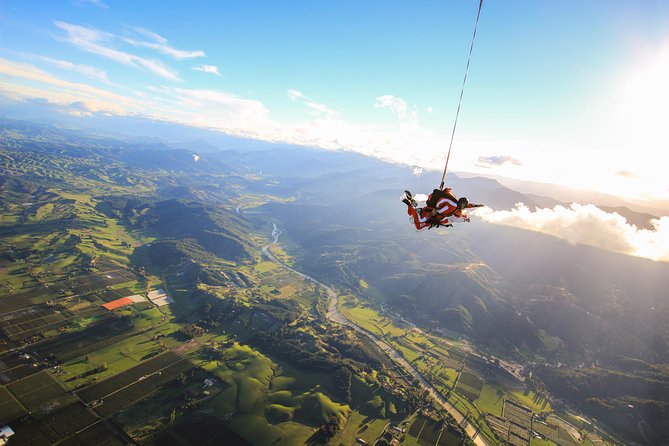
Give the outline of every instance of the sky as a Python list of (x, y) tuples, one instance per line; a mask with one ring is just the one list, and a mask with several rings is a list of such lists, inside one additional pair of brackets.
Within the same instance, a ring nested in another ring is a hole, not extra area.
[[(234, 135), (337, 149), (352, 150), (413, 166), (440, 168), (445, 161), (479, 0), (373, 1), (196, 1), (181, 2), (91, 0), (39, 1), (0, 1), (0, 96), (5, 103), (30, 103), (85, 119), (95, 115), (141, 116), (211, 128)], [(566, 0), (558, 2), (517, 0), (485, 0), (483, 7), (448, 170), (494, 175), (590, 189), (636, 199), (669, 199), (666, 165), (669, 136), (669, 2), (662, 0)]]

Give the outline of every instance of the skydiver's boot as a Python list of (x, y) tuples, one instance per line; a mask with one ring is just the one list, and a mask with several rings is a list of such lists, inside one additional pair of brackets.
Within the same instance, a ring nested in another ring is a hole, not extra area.
[(407, 201), (411, 203), (411, 205), (415, 207), (417, 206), (417, 202), (414, 200), (412, 195), (410, 191), (406, 190), (404, 192), (404, 199), (401, 201), (405, 202)]

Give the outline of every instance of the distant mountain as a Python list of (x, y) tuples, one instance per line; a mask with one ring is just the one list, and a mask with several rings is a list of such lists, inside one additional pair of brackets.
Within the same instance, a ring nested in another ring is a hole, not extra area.
[[(50, 173), (58, 172), (60, 185), (70, 187), (65, 178), (87, 179), (100, 190), (95, 198), (98, 211), (111, 214), (133, 228), (145, 228), (161, 236), (161, 241), (136, 248), (132, 259), (135, 265), (156, 265), (187, 277), (188, 285), (236, 282), (242, 288), (246, 280), (225, 270), (226, 262), (244, 262), (256, 254), (248, 241), (249, 231), (276, 223), (282, 231), (283, 246), (294, 254), (301, 269), (324, 282), (365, 298), (371, 304), (399, 314), (428, 329), (445, 330), (470, 338), (482, 348), (504, 353), (520, 361), (537, 363), (536, 371), (550, 388), (591, 411), (629, 435), (639, 422), (624, 412), (629, 405), (645, 407), (644, 417), (663, 440), (669, 435), (661, 426), (669, 425), (669, 409), (665, 399), (667, 367), (669, 360), (669, 263), (656, 262), (571, 243), (562, 239), (522, 229), (491, 224), (478, 220), (449, 229), (416, 232), (399, 197), (404, 188), (428, 194), (439, 182), (439, 172), (428, 172), (417, 178), (408, 166), (391, 164), (350, 152), (327, 152), (285, 145), (267, 145), (246, 150), (239, 146), (205, 154), (196, 162), (190, 149), (168, 147), (155, 140), (137, 142), (45, 126), (0, 120), (0, 171), (2, 192), (24, 203), (33, 194), (48, 194), (55, 180), (45, 179), (39, 166), (48, 164)], [(501, 180), (450, 174), (446, 181), (456, 194), (501, 210), (522, 202), (529, 206), (567, 205), (578, 196), (557, 189), (509, 187)], [(655, 214), (610, 197), (594, 196), (639, 227)], [(138, 192), (131, 197), (112, 194), (119, 183)], [(611, 392), (605, 388), (627, 379), (627, 383)], [(263, 197), (272, 196), (273, 203), (260, 206)], [(24, 230), (18, 223), (11, 230)], [(239, 204), (246, 212), (233, 210)]]
[[(491, 176), (506, 186), (522, 193), (550, 197), (567, 203), (576, 202), (583, 204), (594, 204), (605, 207), (626, 207), (636, 212), (647, 213), (653, 215), (669, 215), (669, 202), (665, 201), (648, 201), (638, 200), (634, 201), (619, 196), (592, 191), (573, 188), (554, 184), (534, 182), (514, 179), (496, 176)], [(469, 173), (464, 176), (471, 176)]]
[(616, 213), (626, 218), (628, 223), (644, 229), (654, 229), (650, 220), (657, 219), (661, 216), (642, 212), (636, 212), (624, 206), (609, 207), (607, 206), (599, 206), (599, 208), (609, 213)]
[[(374, 174), (386, 176), (386, 168), (376, 172), (364, 171), (363, 177), (350, 171), (313, 179), (294, 192), (301, 199), (296, 203), (264, 205), (266, 218), (276, 219), (300, 259), (300, 267), (327, 283), (337, 284), (376, 302), (426, 328), (456, 332), (473, 340), (480, 348), (506, 352), (521, 361), (533, 360), (539, 363), (562, 364), (560, 368), (538, 367), (535, 375), (543, 379), (552, 392), (567, 399), (628, 438), (637, 438), (638, 416), (630, 418), (628, 405), (635, 406), (658, 440), (668, 438), (669, 406), (660, 392), (651, 397), (647, 387), (656, 381), (645, 373), (643, 363), (664, 371), (669, 360), (669, 302), (665, 299), (669, 283), (669, 265), (580, 245), (536, 232), (484, 223), (478, 220), (449, 230), (415, 231), (409, 223), (405, 206), (398, 201), (402, 186), (426, 192), (436, 179), (413, 178), (405, 171), (397, 170), (393, 181), (374, 181)], [(542, 196), (521, 194), (491, 179), (448, 177), (448, 183), (459, 194), (499, 209), (511, 208), (518, 201), (542, 207), (570, 204)], [(610, 208), (641, 227), (652, 216), (618, 207)], [(630, 358), (624, 376), (618, 372), (621, 358)], [(606, 386), (614, 386), (623, 378), (627, 384), (610, 394)], [(365, 281), (367, 288), (360, 288), (360, 279)]]
[(539, 204), (532, 196), (518, 192), (503, 185), (498, 180), (482, 177), (475, 177), (465, 179), (452, 175), (447, 178), (450, 180), (449, 185), (452, 186), (457, 195), (466, 195), (472, 203), (483, 203), (497, 210), (514, 208), (515, 204), (521, 202), (531, 208), (539, 206)]

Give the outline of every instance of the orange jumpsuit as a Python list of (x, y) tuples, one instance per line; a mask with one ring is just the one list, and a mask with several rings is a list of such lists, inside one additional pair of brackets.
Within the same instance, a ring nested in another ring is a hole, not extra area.
[[(463, 214), (462, 210), (457, 208), (457, 199), (452, 193), (450, 188), (447, 188), (443, 191), (447, 193), (438, 199), (435, 207), (426, 206), (419, 210), (410, 204), (408, 207), (408, 213), (417, 230), (421, 230), (434, 224), (445, 225), (460, 222), (470, 222), (469, 217)], [(475, 207), (475, 205), (468, 203), (467, 208)], [(430, 202), (432, 197), (431, 193), (427, 201)], [(436, 209), (436, 213), (432, 212)]]

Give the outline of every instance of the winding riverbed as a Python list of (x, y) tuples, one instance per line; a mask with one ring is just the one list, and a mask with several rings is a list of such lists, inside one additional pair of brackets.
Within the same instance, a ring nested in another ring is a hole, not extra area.
[(264, 247), (262, 251), (271, 261), (311, 282), (316, 284), (325, 290), (328, 296), (328, 307), (326, 315), (333, 322), (345, 325), (369, 338), (394, 361), (419, 382), (422, 388), (428, 391), (433, 398), (443, 407), (447, 410), (466, 432), (477, 446), (488, 446), (487, 442), (479, 435), (475, 426), (469, 423), (464, 415), (446, 400), (447, 399), (387, 342), (349, 320), (339, 311), (339, 297), (333, 289), (308, 275), (297, 270), (287, 265), (274, 256), (269, 249), (273, 244), (277, 244), (282, 231), (273, 223), (272, 242)]

